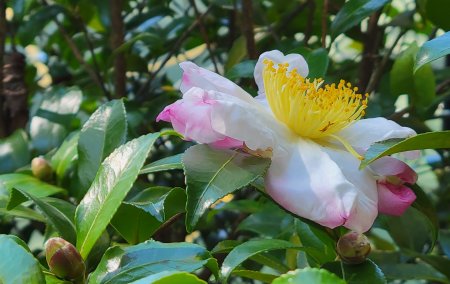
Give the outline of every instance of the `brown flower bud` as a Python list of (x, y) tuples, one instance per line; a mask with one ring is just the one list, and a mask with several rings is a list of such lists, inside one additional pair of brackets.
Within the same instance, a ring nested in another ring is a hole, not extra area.
[(58, 277), (69, 280), (84, 278), (85, 269), (85, 265), (83, 260), (81, 256), (74, 246), (70, 243), (59, 237), (55, 237), (48, 240), (45, 245), (46, 259), (49, 267), (52, 272)]
[(352, 264), (358, 264), (364, 262), (369, 253), (370, 253), (371, 249), (370, 243), (368, 239), (365, 235), (354, 232), (350, 232), (342, 236), (341, 236), (337, 243), (337, 252), (340, 257), (345, 263)]
[(51, 180), (53, 172), (52, 169), (51, 165), (41, 156), (34, 158), (31, 163), (31, 169), (34, 176), (39, 179), (45, 181), (47, 181)]

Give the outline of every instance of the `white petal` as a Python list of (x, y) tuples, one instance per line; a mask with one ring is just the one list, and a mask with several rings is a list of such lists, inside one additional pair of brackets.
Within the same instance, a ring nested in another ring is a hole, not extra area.
[[(367, 172), (361, 172), (357, 171), (359, 164), (357, 159), (346, 153), (333, 153), (329, 150), (309, 140), (297, 139), (297, 141), (286, 146), (286, 154), (274, 154), (266, 179), (266, 188), (269, 195), (282, 206), (293, 213), (314, 221), (320, 224), (331, 228), (345, 224), (349, 228), (359, 231), (364, 231), (370, 228), (377, 213), (376, 200), (377, 196), (376, 183)], [(361, 191), (374, 191), (367, 199)], [(361, 214), (361, 218), (353, 215), (356, 211)], [(357, 176), (349, 178), (350, 173)], [(359, 188), (364, 185), (364, 189)]]
[(343, 138), (350, 143), (353, 147), (358, 148), (366, 151), (373, 143), (394, 138), (405, 138), (416, 135), (415, 131), (407, 127), (403, 127), (393, 121), (380, 117), (375, 118), (363, 119), (356, 122), (337, 133), (337, 135)]
[(262, 77), (262, 73), (264, 65), (263, 61), (267, 58), (271, 60), (276, 64), (281, 63), (289, 63), (289, 71), (296, 68), (298, 73), (304, 77), (306, 77), (309, 72), (308, 65), (304, 57), (298, 54), (289, 54), (285, 56), (283, 53), (277, 50), (273, 50), (266, 52), (262, 53), (259, 58), (255, 67), (254, 73), (254, 77), (258, 88), (258, 94), (264, 96), (265, 96), (263, 79)]
[(228, 94), (249, 102), (249, 101), (253, 100), (252, 96), (250, 95), (237, 85), (231, 81), (217, 74), (206, 69), (202, 68), (198, 66), (192, 62), (187, 61), (180, 63), (180, 67), (184, 70), (183, 74), (180, 89), (183, 94), (187, 92), (190, 88), (194, 87), (198, 87), (207, 91), (216, 91)]
[[(273, 117), (272, 113), (255, 100), (250, 103), (229, 95), (217, 92), (210, 92), (211, 95), (214, 95), (214, 99), (217, 103), (214, 107), (211, 114), (211, 123), (214, 130), (223, 135), (245, 142), (246, 146), (253, 150), (261, 149), (262, 150), (269, 148), (275, 149), (282, 145), (281, 141), (287, 139), (292, 135), (291, 131), (284, 125), (280, 123)], [(279, 151), (284, 151), (280, 147)]]

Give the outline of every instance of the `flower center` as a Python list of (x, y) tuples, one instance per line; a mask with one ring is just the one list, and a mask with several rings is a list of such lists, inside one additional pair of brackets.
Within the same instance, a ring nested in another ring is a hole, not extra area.
[(266, 96), (271, 109), (277, 119), (285, 124), (294, 132), (300, 136), (313, 139), (318, 139), (326, 137), (331, 137), (343, 144), (346, 149), (355, 156), (361, 159), (362, 157), (342, 138), (333, 134), (339, 131), (358, 120), (364, 115), (368, 100), (368, 94), (364, 95), (357, 93), (358, 87), (353, 87), (342, 79), (338, 85), (334, 84), (322, 86), (324, 81), (319, 78), (312, 81), (301, 76), (296, 69), (288, 71), (289, 63), (275, 65), (273, 61), (266, 59), (264, 60), (263, 79)]

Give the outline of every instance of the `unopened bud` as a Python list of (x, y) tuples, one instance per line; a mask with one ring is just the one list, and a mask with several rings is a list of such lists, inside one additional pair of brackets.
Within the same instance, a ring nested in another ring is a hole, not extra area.
[(370, 253), (371, 249), (370, 243), (368, 239), (365, 235), (354, 232), (350, 232), (340, 237), (337, 243), (337, 252), (340, 257), (345, 263), (352, 264), (358, 264), (364, 262), (369, 253)]
[(47, 181), (51, 180), (53, 172), (52, 169), (51, 165), (41, 156), (34, 158), (31, 163), (31, 169), (34, 176), (39, 179), (45, 181)]
[(59, 237), (55, 237), (48, 240), (45, 245), (46, 259), (49, 267), (52, 272), (58, 277), (69, 280), (84, 278), (85, 269), (85, 265), (83, 260), (81, 256), (74, 246), (70, 243)]

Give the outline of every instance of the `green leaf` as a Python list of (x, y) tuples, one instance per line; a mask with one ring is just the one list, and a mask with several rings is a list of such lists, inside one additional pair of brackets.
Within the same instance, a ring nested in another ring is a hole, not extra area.
[[(190, 243), (162, 243), (154, 241), (148, 241), (134, 246), (122, 247), (115, 247), (108, 249), (97, 268), (90, 277), (90, 282), (99, 284), (108, 283), (113, 283), (117, 284), (124, 283), (129, 283), (160, 272), (166, 272), (179, 271), (192, 272), (206, 266), (216, 274), (217, 270), (217, 264), (208, 251), (201, 246)], [(110, 266), (112, 260), (117, 265)]]
[(352, 1), (347, 1), (338, 13), (331, 24), (330, 31), (332, 39), (334, 39), (340, 34), (345, 32), (354, 26), (361, 23), (363, 19), (367, 17), (387, 4), (391, 0), (350, 0)]
[(382, 268), (386, 278), (393, 280), (422, 280), (437, 281), (443, 283), (450, 283), (446, 276), (439, 272), (429, 265), (422, 263), (413, 264), (407, 263), (397, 263), (395, 264), (383, 265)]
[[(417, 54), (415, 59), (414, 72), (416, 72), (423, 66), (428, 63), (445, 56), (450, 54), (450, 32), (448, 32), (434, 39), (426, 42), (419, 50)], [(447, 11), (441, 10), (445, 13)], [(445, 16), (448, 17), (448, 15)]]
[(252, 279), (260, 281), (266, 283), (272, 283), (272, 282), (276, 277), (277, 279), (277, 275), (270, 274), (257, 271), (249, 270), (234, 270), (232, 274), (236, 276), (238, 276)]
[(433, 204), (424, 191), (416, 184), (410, 186), (414, 191), (416, 195), (416, 199), (412, 205), (416, 209), (424, 215), (428, 220), (432, 228), (432, 241), (431, 248), (434, 247), (437, 240), (439, 234), (438, 229), (439, 231), (439, 226), (437, 214)]
[(131, 282), (130, 284), (171, 284), (175, 283), (192, 284), (206, 284), (208, 283), (200, 279), (195, 275), (186, 272), (172, 271), (163, 271), (165, 272), (160, 272), (146, 277), (136, 281)]
[(432, 248), (435, 241), (435, 235), (433, 226), (428, 218), (414, 207), (411, 207), (406, 210), (404, 214), (400, 216), (380, 216), (383, 225), (399, 247), (404, 250), (419, 253), (428, 253)]
[(80, 197), (84, 194), (93, 181), (101, 163), (115, 149), (126, 141), (127, 130), (127, 126), (125, 108), (122, 100), (113, 100), (101, 106), (95, 111), (84, 125), (80, 133), (78, 144), (78, 153), (79, 157), (78, 168), (78, 176), (81, 184)]
[(224, 67), (226, 72), (227, 71), (231, 69), (231, 68), (240, 62), (247, 54), (246, 41), (244, 36), (240, 36), (234, 41), (232, 46), (228, 54), (228, 59)]
[(19, 283), (40, 284), (44, 284), (45, 280), (38, 261), (27, 248), (26, 244), (20, 239), (14, 236), (8, 235), (0, 235), (0, 250), (4, 256), (0, 258), (0, 283)]
[(414, 73), (414, 62), (419, 49), (415, 43), (410, 45), (408, 49), (403, 52), (395, 61), (390, 74), (391, 92), (394, 97), (404, 94), (408, 94), (411, 100), (410, 104), (419, 109), (419, 111), (424, 112), (433, 102), (435, 98), (435, 78), (431, 66), (428, 65), (423, 67), (420, 71)]
[(431, 149), (439, 149), (450, 148), (450, 131), (438, 131), (436, 132), (431, 132), (419, 134), (415, 136), (405, 139), (390, 139), (385, 141), (374, 143), (366, 152), (362, 161), (360, 165), (361, 170), (374, 161), (382, 157), (390, 155), (401, 152), (416, 150)]
[(239, 245), (232, 249), (230, 253), (226, 257), (222, 265), (221, 272), (221, 276), (225, 282), (234, 269), (243, 262), (252, 256), (265, 251), (285, 249), (291, 248), (298, 249), (304, 249), (290, 242), (284, 240), (272, 239), (262, 239), (260, 240), (251, 240)]
[(45, 222), (45, 218), (42, 215), (35, 211), (30, 208), (20, 205), (16, 206), (14, 209), (8, 210), (6, 209), (9, 199), (8, 197), (4, 196), (0, 196), (0, 215), (7, 216), (11, 216), (23, 218), (32, 220), (40, 222)]
[[(371, 260), (367, 260), (360, 264), (356, 265), (352, 265), (344, 264), (338, 261), (326, 263), (322, 268), (326, 269), (332, 272), (340, 277), (345, 279), (347, 283), (350, 284), (363, 284), (367, 283), (374, 284), (383, 284), (387, 283), (384, 275), (380, 268)], [(341, 275), (344, 271), (345, 278)]]
[(275, 284), (287, 284), (298, 283), (319, 284), (345, 284), (346, 282), (335, 275), (335, 274), (331, 273), (324, 269), (310, 268), (306, 268), (302, 269), (298, 269), (282, 275), (274, 280), (272, 283)]
[[(73, 216), (68, 216), (64, 213), (57, 207), (56, 207), (42, 199), (36, 197), (26, 192), (16, 189), (12, 189), (11, 193), (11, 197), (7, 207), (8, 210), (15, 208), (18, 205), (23, 202), (23, 199), (27, 199), (33, 201), (40, 210), (46, 219), (48, 223), (52, 225), (59, 233), (65, 240), (74, 244), (76, 239), (76, 234), (75, 227), (73, 223)], [(54, 199), (61, 203), (66, 203), (66, 207), (72, 206), (72, 214), (74, 211), (74, 206), (71, 204), (59, 199)]]
[(65, 193), (66, 191), (62, 188), (43, 182), (29, 175), (16, 173), (8, 174), (0, 175), (0, 184), (4, 186), (8, 189), (16, 188), (27, 193), (31, 194), (36, 197), (43, 197), (60, 193)]
[[(40, 154), (45, 153), (56, 147), (58, 147), (67, 135), (67, 131), (66, 127), (60, 124), (38, 116), (31, 117), (31, 119), (29, 131), (33, 146)], [(80, 107), (82, 99), (82, 94), (80, 90), (74, 87), (70, 88), (59, 87), (55, 87), (48, 90), (43, 96), (39, 108), (36, 112), (40, 109), (55, 113), (61, 115), (66, 115), (74, 118)]]
[(178, 154), (173, 156), (172, 156), (161, 159), (151, 163), (145, 166), (141, 169), (140, 174), (146, 174), (168, 170), (183, 169), (182, 162), (182, 160), (183, 154)]
[(30, 162), (30, 153), (28, 145), (28, 140), (27, 135), (23, 129), (18, 129), (10, 136), (0, 140), (0, 173), (6, 173), (11, 172), (23, 166), (24, 166)]
[[(420, 259), (429, 264), (435, 269), (446, 276), (446, 283), (450, 283), (450, 272), (448, 268), (450, 267), (450, 259), (446, 258), (445, 256), (433, 255), (427, 254), (429, 255), (417, 255)], [(433, 273), (431, 274), (435, 275), (437, 274)]]
[(446, 0), (427, 0), (425, 5), (426, 15), (433, 24), (442, 29), (446, 31), (450, 30), (450, 23), (447, 12), (450, 8), (450, 1)]
[(308, 78), (324, 78), (325, 75), (328, 68), (329, 62), (328, 51), (324, 48), (319, 48), (312, 51), (305, 56), (305, 60), (307, 61), (309, 67), (309, 71)]
[(239, 63), (235, 65), (229, 70), (227, 71), (225, 75), (228, 79), (233, 80), (243, 78), (253, 78), (254, 74), (254, 70), (256, 65), (256, 60), (246, 60), (244, 61)]
[(137, 138), (118, 148), (104, 160), (91, 187), (77, 208), (75, 220), (77, 232), (77, 247), (85, 260), (92, 247), (106, 227), (117, 210), (130, 189), (143, 165), (154, 142), (159, 137), (159, 133), (154, 133)]
[(196, 224), (203, 213), (217, 200), (247, 185), (265, 173), (270, 164), (270, 159), (264, 159), (229, 150), (216, 150), (211, 148), (206, 145), (195, 145), (187, 150), (183, 157), (183, 163), (187, 186), (186, 225), (187, 230), (191, 231)]
[(79, 132), (75, 132), (67, 138), (52, 157), (51, 162), (52, 167), (56, 174), (59, 184), (62, 181), (70, 167), (72, 166), (74, 161), (76, 160), (78, 156), (77, 151), (77, 147), (79, 135)]
[(118, 232), (131, 244), (136, 244), (149, 239), (153, 234), (164, 222), (168, 221), (177, 214), (185, 212), (186, 196), (185, 191), (181, 188), (153, 187), (142, 191), (128, 201), (124, 202), (116, 213), (111, 223)]
[(450, 230), (441, 230), (439, 236), (439, 242), (442, 249), (446, 256), (450, 258)]

